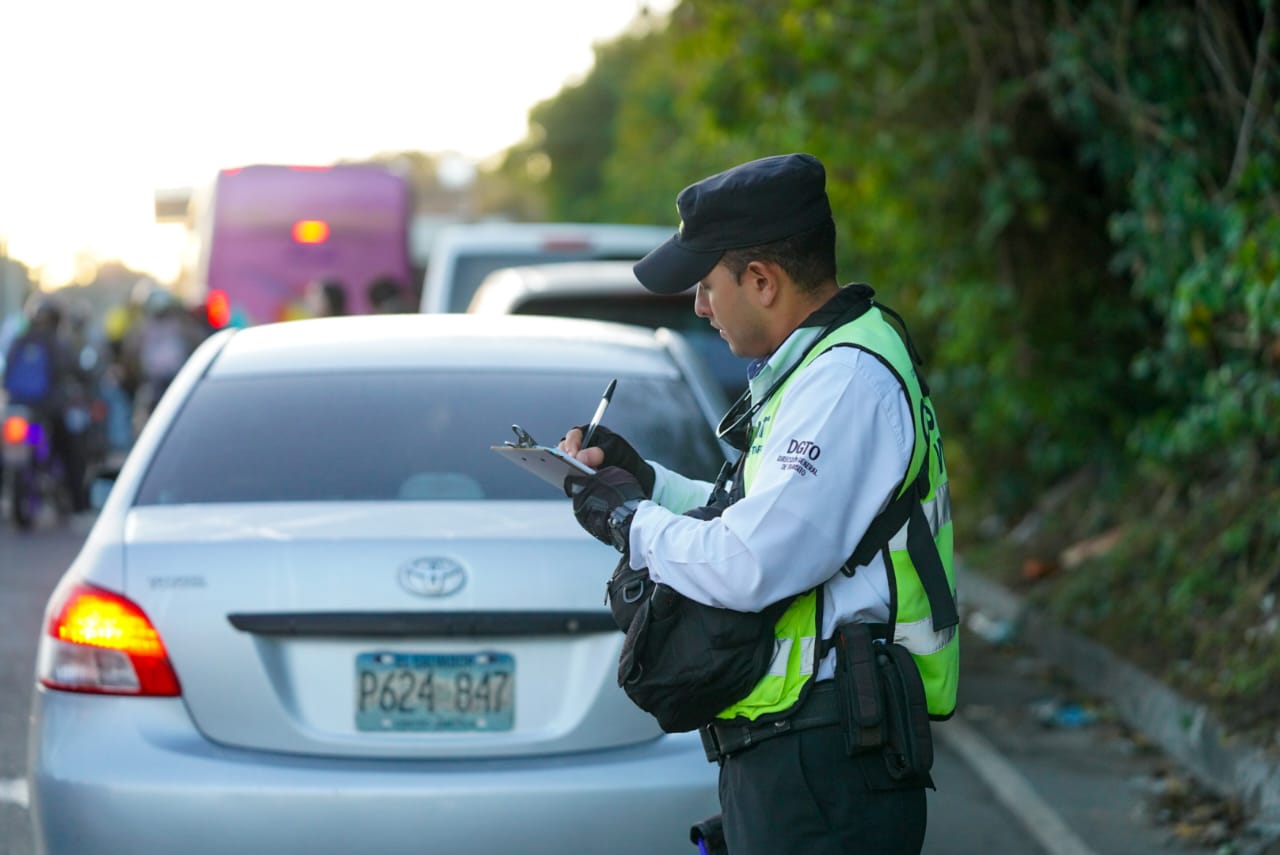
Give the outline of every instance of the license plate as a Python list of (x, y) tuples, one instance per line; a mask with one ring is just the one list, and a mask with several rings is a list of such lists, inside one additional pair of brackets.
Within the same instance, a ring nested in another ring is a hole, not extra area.
[(460, 654), (416, 654), (373, 652), (358, 654), (355, 665), (355, 716), (357, 731), (434, 731), (447, 732), (512, 730), (514, 722), (514, 690), (515, 668), (513, 656), (505, 653), (486, 651)]

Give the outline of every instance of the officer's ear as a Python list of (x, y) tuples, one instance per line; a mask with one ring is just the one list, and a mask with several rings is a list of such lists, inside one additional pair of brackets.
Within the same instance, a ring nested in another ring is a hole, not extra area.
[(776, 263), (757, 259), (748, 263), (740, 278), (740, 282), (748, 291), (758, 304), (765, 307), (773, 305), (779, 297), (780, 276), (784, 275)]

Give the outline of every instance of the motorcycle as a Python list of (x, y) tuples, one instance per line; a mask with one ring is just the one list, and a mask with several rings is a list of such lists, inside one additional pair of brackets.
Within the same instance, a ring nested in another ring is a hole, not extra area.
[(19, 530), (30, 530), (48, 507), (61, 519), (70, 512), (70, 503), (66, 491), (61, 462), (52, 451), (51, 428), (28, 407), (10, 404), (5, 409), (0, 428), (0, 446), (3, 457), (3, 493), (6, 497), (12, 522)]

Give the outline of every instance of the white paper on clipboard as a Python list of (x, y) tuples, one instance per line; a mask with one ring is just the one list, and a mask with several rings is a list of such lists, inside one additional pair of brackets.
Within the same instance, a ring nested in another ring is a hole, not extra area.
[(491, 450), (518, 466), (523, 468), (560, 490), (564, 489), (564, 479), (570, 475), (595, 475), (595, 470), (556, 448), (537, 445), (530, 436), (517, 426), (512, 425), (519, 442), (491, 446)]

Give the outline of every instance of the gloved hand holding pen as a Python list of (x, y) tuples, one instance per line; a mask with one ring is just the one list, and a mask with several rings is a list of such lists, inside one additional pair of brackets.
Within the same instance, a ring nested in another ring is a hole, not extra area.
[(628, 472), (639, 482), (645, 498), (652, 498), (655, 479), (654, 470), (625, 439), (602, 425), (598, 425), (593, 433), (590, 446), (584, 447), (582, 443), (587, 426), (583, 425), (570, 429), (559, 443), (558, 448), (596, 470), (608, 467), (618, 467)]

